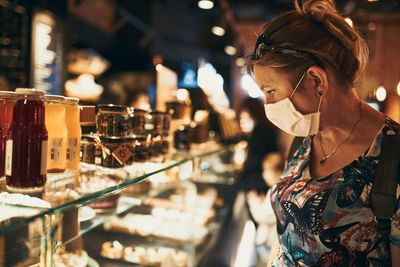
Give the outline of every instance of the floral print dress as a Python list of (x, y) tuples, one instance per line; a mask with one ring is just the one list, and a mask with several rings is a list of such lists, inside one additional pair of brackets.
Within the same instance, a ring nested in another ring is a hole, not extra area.
[[(277, 229), (280, 246), (280, 255), (273, 261), (273, 266), (390, 266), (389, 244), (377, 232), (377, 223), (373, 212), (370, 206), (370, 191), (374, 180), (374, 176), (380, 153), (392, 136), (400, 131), (400, 125), (386, 117), (384, 124), (376, 136), (370, 148), (350, 164), (326, 177), (318, 179), (312, 179), (310, 175), (310, 160), (312, 136), (305, 138), (302, 144), (290, 162), (276, 185), (272, 188), (271, 201), (277, 220)], [(390, 242), (400, 247), (400, 222), (399, 197), (396, 211), (392, 218)], [(400, 183), (400, 169), (399, 171), (398, 183)]]

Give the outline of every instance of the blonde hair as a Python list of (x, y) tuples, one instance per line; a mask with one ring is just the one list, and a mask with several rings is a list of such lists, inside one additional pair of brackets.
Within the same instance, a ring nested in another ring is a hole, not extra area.
[[(337, 12), (334, 4), (332, 0), (307, 0), (301, 3), (301, 0), (295, 0), (295, 10), (287, 12), (277, 17), (264, 25), (262, 33), (264, 34), (269, 43), (286, 48), (303, 51), (310, 53), (319, 59), (326, 68), (330, 68), (333, 72), (337, 81), (347, 89), (353, 86), (364, 70), (367, 62), (368, 54), (368, 48), (365, 42), (358, 32), (349, 25)], [(305, 53), (287, 54), (272, 52), (266, 52), (259, 60), (251, 60), (249, 64), (257, 64), (266, 65), (287, 72), (291, 73), (303, 71), (316, 63), (313, 58)]]

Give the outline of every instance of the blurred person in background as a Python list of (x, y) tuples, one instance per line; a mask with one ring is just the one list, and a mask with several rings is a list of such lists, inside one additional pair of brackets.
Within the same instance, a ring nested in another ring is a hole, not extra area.
[(241, 176), (238, 183), (239, 189), (244, 191), (255, 190), (258, 192), (266, 192), (269, 188), (263, 179), (262, 174), (263, 173), (262, 162), (265, 156), (270, 153), (278, 151), (278, 129), (266, 119), (262, 100), (257, 98), (246, 98), (242, 104), (239, 113), (239, 123), (242, 131), (248, 140), (248, 149), (247, 156)]
[[(256, 266), (266, 266), (270, 252), (270, 251), (277, 237), (276, 225), (276, 221), (273, 209), (271, 203), (271, 190), (268, 190), (266, 194), (262, 193), (258, 194), (256, 190), (252, 190), (247, 193), (247, 200), (252, 218), (255, 220), (258, 225), (255, 238), (256, 253), (257, 255), (256, 259), (257, 263)], [(262, 165), (263, 169), (262, 176), (267, 186), (270, 188), (278, 181), (284, 168), (285, 161), (282, 153), (277, 152), (273, 152), (266, 155), (263, 160)]]

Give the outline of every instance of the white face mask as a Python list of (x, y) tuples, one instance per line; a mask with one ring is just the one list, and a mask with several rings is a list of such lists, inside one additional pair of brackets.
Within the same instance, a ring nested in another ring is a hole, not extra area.
[(269, 104), (265, 104), (265, 110), (267, 118), (275, 125), (282, 130), (292, 135), (305, 137), (309, 135), (316, 135), (319, 129), (320, 115), (319, 111), (322, 97), (320, 95), (320, 99), (317, 112), (312, 113), (304, 115), (297, 111), (290, 99), (293, 95), (297, 89), (306, 74), (304, 73), (300, 79), (292, 93), (289, 98), (284, 99), (275, 103)]

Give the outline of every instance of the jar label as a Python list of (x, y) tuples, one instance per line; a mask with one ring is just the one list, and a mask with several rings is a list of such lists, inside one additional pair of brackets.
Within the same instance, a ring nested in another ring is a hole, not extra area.
[(145, 130), (150, 131), (154, 129), (154, 124), (149, 122), (146, 122), (144, 126)]
[(60, 162), (62, 159), (62, 144), (63, 138), (51, 138), (50, 141), (50, 160), (56, 162)]
[(9, 176), (13, 175), (12, 174), (12, 161), (13, 145), (13, 141), (14, 140), (10, 139), (6, 141), (6, 153), (5, 170), (5, 174)]
[(48, 146), (48, 142), (47, 140), (43, 140), (42, 143), (41, 160), (41, 166), (40, 173), (41, 175), (45, 175), (46, 174), (47, 166), (47, 156)]
[(122, 144), (112, 152), (114, 157), (122, 164), (123, 164), (129, 160), (133, 155), (133, 154), (130, 149), (129, 149), (127, 145), (123, 144)]
[(77, 161), (77, 151), (78, 139), (76, 138), (68, 138), (67, 141), (66, 155), (67, 161), (69, 161), (73, 162)]

